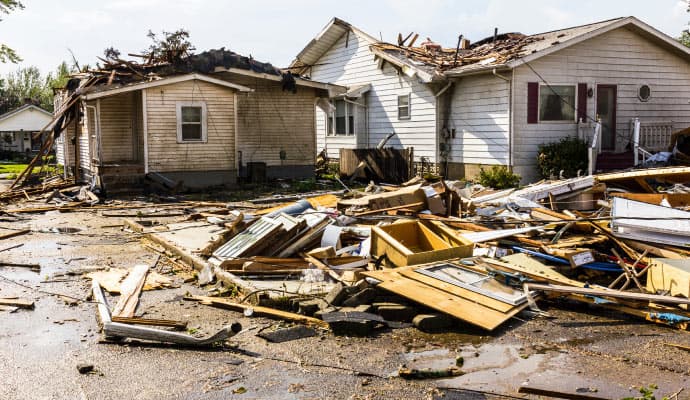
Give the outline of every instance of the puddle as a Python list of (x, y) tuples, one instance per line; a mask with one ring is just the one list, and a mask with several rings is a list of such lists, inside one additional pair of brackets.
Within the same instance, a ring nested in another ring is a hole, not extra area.
[(465, 375), (453, 378), (438, 380), (439, 387), (446, 388), (469, 388), (485, 390), (512, 392), (523, 383), (535, 377), (547, 375), (551, 378), (558, 379), (551, 366), (564, 364), (567, 355), (554, 351), (547, 351), (536, 352), (532, 349), (524, 349), (518, 345), (486, 343), (484, 344), (465, 344), (456, 351), (452, 351), (446, 348), (407, 353), (403, 355), (406, 365), (411, 368), (422, 369), (444, 369), (452, 366), (461, 365)]

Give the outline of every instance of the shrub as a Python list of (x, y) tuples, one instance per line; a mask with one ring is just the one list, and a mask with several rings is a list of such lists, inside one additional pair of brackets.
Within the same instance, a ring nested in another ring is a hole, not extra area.
[(558, 176), (562, 170), (564, 177), (576, 177), (578, 170), (587, 172), (588, 164), (588, 160), (587, 143), (579, 138), (569, 136), (562, 139), (558, 142), (539, 145), (538, 162), (539, 171), (542, 177), (548, 178), (552, 175)]
[(513, 173), (505, 166), (494, 165), (488, 171), (483, 168), (480, 168), (479, 179), (479, 183), (484, 186), (496, 189), (504, 189), (518, 187), (521, 177), (518, 175)]

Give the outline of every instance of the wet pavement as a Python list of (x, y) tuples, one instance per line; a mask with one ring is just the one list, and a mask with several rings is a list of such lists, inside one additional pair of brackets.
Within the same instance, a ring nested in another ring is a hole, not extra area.
[[(86, 299), (91, 283), (79, 276), (53, 276), (73, 268), (89, 266), (131, 267), (140, 263), (154, 264), (158, 255), (140, 244), (140, 236), (115, 226), (122, 220), (100, 216), (97, 212), (22, 214), (23, 222), (0, 222), (0, 226), (13, 229), (30, 228), (33, 233), (4, 240), (0, 248), (20, 244), (24, 246), (0, 253), (3, 261), (41, 264), (40, 274), (27, 269), (0, 267), (0, 297), (17, 296), (35, 301), (35, 309), (0, 313), (0, 399), (324, 399), (355, 399), (502, 398), (472, 391), (490, 392), (528, 398), (516, 391), (522, 384), (611, 398), (637, 394), (635, 386), (658, 384), (657, 398), (686, 388), (679, 398), (689, 398), (690, 353), (664, 343), (690, 344), (689, 334), (577, 304), (557, 308), (552, 304), (543, 304), (553, 319), (519, 317), (491, 334), (458, 323), (449, 333), (425, 334), (412, 328), (380, 331), (370, 338), (340, 337), (321, 331), (317, 336), (284, 343), (269, 343), (255, 336), (258, 330), (277, 322), (266, 319), (246, 317), (240, 313), (217, 309), (181, 300), (184, 293), (205, 294), (204, 289), (180, 282), (181, 287), (143, 293), (137, 313), (150, 318), (188, 320), (190, 331), (203, 336), (233, 322), (241, 322), (245, 330), (223, 347), (204, 350), (140, 343), (101, 343), (93, 303), (40, 293), (36, 290)], [(408, 382), (394, 376), (401, 364), (413, 368), (446, 368), (461, 363), (465, 374), (454, 378)], [(76, 367), (80, 362), (94, 364), (96, 372), (81, 376)]]

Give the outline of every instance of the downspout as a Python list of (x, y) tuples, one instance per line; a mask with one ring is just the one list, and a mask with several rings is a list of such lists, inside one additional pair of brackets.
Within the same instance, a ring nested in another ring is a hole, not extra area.
[[(439, 162), (442, 157), (444, 167), (443, 176), (447, 178), (448, 176), (448, 157), (449, 153), (448, 144), (450, 138), (449, 123), (452, 99), (454, 90), (451, 89), (454, 83), (451, 79), (445, 86), (435, 94), (437, 115), (437, 133), (438, 137), (437, 141), (437, 157)], [(443, 94), (443, 109), (439, 109), (439, 100)], [(443, 151), (440, 147), (441, 140), (438, 139), (443, 139)], [(439, 120), (441, 122), (440, 127), (438, 124)]]
[(509, 111), (509, 129), (508, 144), (509, 154), (508, 167), (512, 172), (513, 166), (513, 120), (514, 122), (513, 113), (513, 84), (514, 70), (511, 70), (511, 78), (506, 77), (498, 73), (496, 67), (492, 71), (493, 75), (509, 83), (509, 105), (508, 103)]

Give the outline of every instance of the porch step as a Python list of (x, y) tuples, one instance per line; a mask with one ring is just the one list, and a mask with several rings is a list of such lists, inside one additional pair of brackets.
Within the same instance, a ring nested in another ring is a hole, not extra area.
[(634, 166), (634, 153), (630, 151), (620, 153), (606, 152), (599, 154), (597, 158), (596, 169), (602, 171), (621, 170), (629, 168)]

